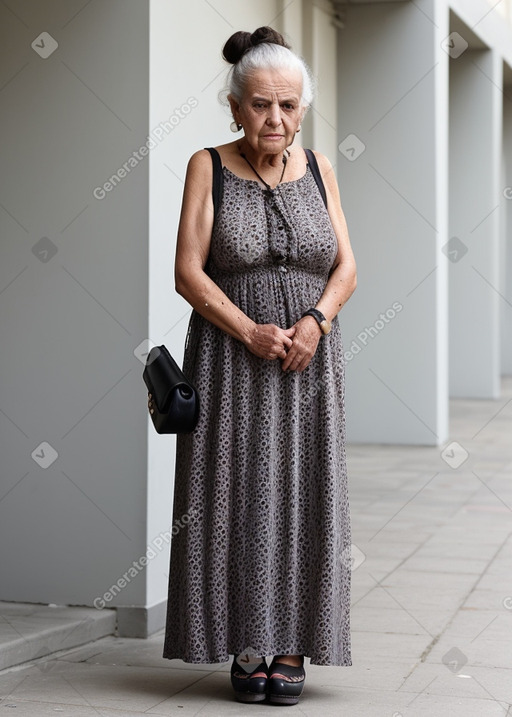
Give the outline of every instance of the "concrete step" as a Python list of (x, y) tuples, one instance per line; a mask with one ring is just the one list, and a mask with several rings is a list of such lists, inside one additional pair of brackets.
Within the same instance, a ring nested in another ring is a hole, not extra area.
[(0, 670), (17, 665), (66, 649), (84, 644), (115, 633), (116, 625), (116, 610), (98, 610), (94, 608), (6, 602), (0, 601)]

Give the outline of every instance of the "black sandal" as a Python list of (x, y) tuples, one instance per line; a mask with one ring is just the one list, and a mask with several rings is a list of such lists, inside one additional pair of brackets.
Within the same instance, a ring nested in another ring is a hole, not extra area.
[[(247, 703), (264, 701), (266, 698), (268, 675), (268, 667), (265, 659), (250, 672), (246, 671), (236, 659), (240, 656), (235, 654), (231, 668), (231, 680), (233, 688), (235, 692), (236, 699), (241, 702)], [(263, 672), (265, 676), (252, 676)]]
[[(269, 699), (271, 703), (289, 705), (297, 704), (304, 687), (305, 679), (304, 660), (304, 656), (301, 656), (302, 663), (301, 666), (292, 666), (284, 663), (276, 662), (276, 658), (283, 657), (277, 654), (273, 659), (268, 671), (269, 677), (268, 681), (269, 685)], [(284, 679), (289, 676), (290, 680)], [(282, 674), (284, 677), (277, 676)]]

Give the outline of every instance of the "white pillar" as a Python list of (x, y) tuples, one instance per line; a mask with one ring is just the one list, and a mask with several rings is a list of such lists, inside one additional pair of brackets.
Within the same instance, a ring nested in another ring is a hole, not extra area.
[(501, 291), (502, 297), (500, 301), (501, 317), (501, 372), (506, 375), (512, 375), (512, 84), (508, 84), (504, 88), (503, 119), (503, 151), (502, 191), (500, 199), (502, 205), (501, 256)]
[(424, 0), (414, 3), (393, 3), (347, 6), (342, 19), (346, 27), (339, 31), (339, 181), (342, 201), (358, 266), (358, 289), (340, 315), (347, 366), (347, 420), (349, 440), (365, 442), (439, 444), (446, 440), (448, 417), (447, 372), (447, 264), (440, 252), (447, 235), (447, 166), (448, 54), (440, 44), (449, 33), (447, 5), (443, 0)]
[(302, 5), (302, 53), (312, 72), (317, 84), (317, 92), (314, 102), (303, 123), (301, 139), (303, 146), (314, 149), (326, 155), (335, 167), (337, 160), (337, 33), (333, 22), (334, 12), (332, 3), (327, 0), (303, 0)]
[(449, 157), (450, 239), (444, 250), (449, 267), (450, 392), (454, 397), (495, 398), (499, 396), (500, 361), (499, 348), (499, 245), (501, 189), (502, 81), (502, 60), (491, 50), (466, 49), (461, 55), (450, 60), (450, 150)]

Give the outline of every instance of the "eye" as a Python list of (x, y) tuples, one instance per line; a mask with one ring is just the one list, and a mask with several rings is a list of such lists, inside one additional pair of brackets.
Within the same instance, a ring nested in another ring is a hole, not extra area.
[(283, 108), (289, 111), (293, 111), (295, 108), (294, 104), (290, 103), (283, 103)]

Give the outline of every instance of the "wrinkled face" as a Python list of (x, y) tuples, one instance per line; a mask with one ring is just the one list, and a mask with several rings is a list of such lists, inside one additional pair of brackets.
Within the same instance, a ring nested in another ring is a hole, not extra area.
[(246, 140), (254, 151), (263, 154), (275, 154), (281, 152), (292, 143), (304, 113), (304, 108), (301, 104), (302, 86), (302, 77), (300, 71), (280, 69), (261, 69), (251, 74), (247, 81), (242, 99), (239, 104), (230, 96), (229, 98), (233, 115), (236, 121), (242, 124)]

